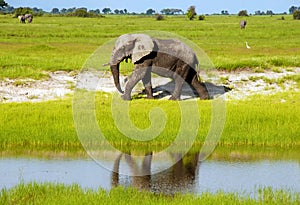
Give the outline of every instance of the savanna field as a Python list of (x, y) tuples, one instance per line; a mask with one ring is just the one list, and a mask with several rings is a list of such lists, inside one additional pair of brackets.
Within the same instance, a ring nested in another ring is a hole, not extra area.
[[(240, 17), (234, 16), (206, 16), (204, 21), (195, 20), (191, 21), (184, 16), (165, 17), (161, 22), (150, 16), (126, 16), (110, 15), (99, 18), (62, 17), (50, 16), (34, 17), (33, 24), (20, 24), (17, 19), (9, 15), (0, 15), (0, 81), (11, 79), (21, 80), (25, 79), (44, 80), (49, 78), (49, 72), (62, 71), (71, 72), (76, 75), (94, 51), (105, 43), (114, 39), (123, 34), (149, 30), (170, 32), (181, 36), (193, 42), (207, 54), (217, 70), (224, 72), (238, 72), (245, 70), (258, 73), (268, 70), (280, 73), (282, 69), (291, 70), (300, 67), (300, 22), (287, 15), (281, 21), (281, 15)], [(292, 153), (294, 159), (299, 159), (300, 143), (300, 95), (299, 91), (300, 73), (280, 80), (285, 81), (294, 81), (296, 86), (290, 90), (269, 95), (256, 95), (240, 100), (226, 101), (226, 119), (223, 131), (218, 144), (218, 150), (243, 149), (250, 156), (259, 155), (257, 150), (276, 150), (279, 154)], [(87, 156), (77, 136), (73, 119), (73, 96), (68, 94), (65, 98), (35, 103), (5, 103), (0, 100), (0, 152), (3, 157), (23, 156), (42, 157), (54, 156), (58, 153), (63, 153), (66, 157)], [(36, 184), (26, 185), (22, 184), (13, 189), (0, 191), (0, 204), (39, 203), (56, 204), (55, 200), (59, 198), (61, 203), (83, 202), (96, 203), (99, 198), (107, 203), (124, 203), (123, 196), (128, 197), (129, 203), (145, 200), (150, 204), (189, 203), (196, 204), (200, 202), (211, 204), (220, 203), (237, 203), (250, 204), (259, 203), (274, 204), (299, 203), (299, 193), (266, 189), (259, 190), (260, 197), (257, 201), (249, 198), (241, 198), (234, 194), (204, 194), (199, 197), (187, 195), (165, 196), (130, 189), (116, 188), (109, 193), (102, 190), (97, 191), (83, 190), (79, 187), (47, 184)], [(129, 139), (119, 132), (112, 117), (111, 108), (112, 94), (98, 91), (95, 95), (96, 118), (99, 126), (109, 142), (122, 151), (135, 150), (146, 151), (161, 150), (173, 142), (181, 121), (180, 108), (177, 101), (134, 99), (130, 104), (130, 118), (138, 128), (145, 129), (151, 125), (148, 115), (152, 107), (161, 107), (169, 120), (162, 133), (154, 140), (143, 142)], [(201, 120), (193, 150), (201, 149), (210, 127), (213, 102), (197, 100)], [(126, 65), (121, 71), (123, 75), (128, 75), (132, 70), (132, 65)], [(243, 19), (247, 20), (246, 29), (240, 29), (239, 22)], [(246, 48), (246, 41), (252, 48)], [(100, 143), (92, 146), (101, 146)], [(186, 132), (191, 132), (187, 127)]]

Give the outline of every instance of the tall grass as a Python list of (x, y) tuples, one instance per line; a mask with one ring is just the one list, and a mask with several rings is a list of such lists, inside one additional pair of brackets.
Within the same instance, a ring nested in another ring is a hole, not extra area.
[[(241, 30), (238, 25), (242, 17), (232, 16), (208, 16), (205, 21), (188, 21), (185, 16), (166, 17), (164, 21), (156, 21), (154, 17), (126, 16), (108, 16), (104, 18), (53, 17), (35, 17), (33, 24), (20, 25), (16, 19), (9, 15), (4, 16), (0, 15), (0, 78), (8, 77), (12, 78), (23, 77), (42, 78), (45, 74), (41, 71), (70, 70), (79, 70), (87, 58), (102, 44), (125, 33), (147, 30), (155, 30), (171, 32), (182, 36), (194, 42), (206, 52), (218, 69), (233, 70), (239, 68), (250, 68), (295, 67), (300, 67), (300, 52), (298, 46), (300, 42), (300, 26), (297, 21), (292, 20), (292, 16), (286, 16), (284, 21), (280, 20), (275, 16), (253, 16), (245, 18), (248, 23), (246, 29)], [(246, 40), (253, 49), (246, 49), (245, 44)]]
[(43, 150), (49, 150), (53, 151), (57, 150), (68, 150), (73, 148), (76, 149), (80, 149), (81, 147), (80, 143), (77, 138), (72, 118), (72, 108), (70, 100), (63, 100), (59, 101), (51, 101), (43, 103), (31, 104), (33, 103), (24, 103), (20, 104), (16, 103), (8, 104), (1, 104), (0, 109), (2, 113), (0, 118), (1, 123), (0, 128), (1, 132), (0, 136), (1, 140), (0, 144), (1, 148), (12, 149), (18, 150), (27, 147), (26, 149)]
[(76, 184), (72, 185), (52, 184), (47, 183), (43, 184), (32, 183), (30, 184), (21, 184), (11, 189), (7, 190), (3, 189), (0, 194), (0, 204), (142, 204), (220, 204), (285, 204), (299, 204), (300, 200), (299, 193), (281, 190), (273, 190), (270, 188), (264, 188), (260, 189), (254, 194), (258, 196), (257, 199), (246, 196), (237, 196), (239, 194), (219, 192), (215, 194), (207, 193), (203, 193), (199, 196), (191, 194), (176, 194), (173, 196), (164, 195), (160, 194), (156, 194), (131, 188), (126, 188), (120, 187), (114, 188), (108, 192), (102, 189), (95, 191), (82, 189)]
[[(289, 148), (287, 147), (299, 148), (300, 142), (300, 131), (299, 124), (300, 120), (299, 99), (299, 92), (292, 92), (290, 93), (283, 93), (271, 96), (256, 96), (252, 99), (243, 101), (228, 101), (226, 105), (226, 117), (225, 126), (218, 145), (224, 146), (247, 146), (278, 147)], [(0, 104), (0, 150), (33, 150), (82, 151), (81, 144), (76, 133), (73, 120), (71, 99), (61, 100), (37, 103), (12, 103)], [(144, 99), (135, 100), (130, 103), (130, 117), (136, 127), (143, 129), (150, 126), (149, 115), (149, 111), (155, 107), (160, 107), (166, 113), (167, 119), (166, 127), (158, 137), (151, 141), (135, 141), (121, 134), (116, 126), (112, 117), (110, 100), (111, 96), (105, 93), (99, 93), (96, 97), (96, 114), (99, 126), (107, 140), (113, 145), (121, 149), (143, 149), (150, 150), (163, 148), (173, 142), (179, 128), (181, 118), (180, 111), (177, 102), (169, 101), (146, 100)], [(199, 99), (198, 103), (201, 120), (200, 125), (195, 143), (195, 147), (200, 148), (204, 141), (210, 128), (211, 114), (211, 101), (200, 101)], [(189, 130), (189, 127), (184, 127), (187, 136), (194, 130)]]

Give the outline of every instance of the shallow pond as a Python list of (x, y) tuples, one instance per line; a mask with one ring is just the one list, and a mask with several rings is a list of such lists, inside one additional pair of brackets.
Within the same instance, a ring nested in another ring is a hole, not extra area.
[[(10, 188), (21, 183), (26, 183), (34, 181), (39, 182), (48, 182), (70, 184), (77, 183), (84, 189), (88, 188), (93, 189), (103, 188), (107, 190), (114, 186), (133, 186), (144, 189), (169, 194), (176, 192), (189, 192), (196, 193), (209, 192), (214, 193), (220, 190), (227, 192), (235, 192), (241, 194), (252, 194), (260, 188), (267, 187), (271, 187), (274, 189), (283, 189), (295, 192), (300, 192), (300, 165), (299, 160), (265, 160), (237, 161), (216, 160), (212, 159), (201, 162), (199, 162), (197, 154), (188, 155), (177, 161), (170, 167), (170, 159), (148, 159), (144, 157), (142, 160), (129, 157), (119, 156), (115, 156), (109, 153), (107, 153), (97, 160), (85, 159), (75, 159), (70, 160), (62, 159), (49, 160), (43, 159), (21, 158), (0, 158), (0, 189), (5, 188)], [(148, 172), (155, 172), (157, 174), (147, 175)], [(161, 172), (153, 171), (159, 168)], [(119, 171), (119, 174), (111, 170)]]

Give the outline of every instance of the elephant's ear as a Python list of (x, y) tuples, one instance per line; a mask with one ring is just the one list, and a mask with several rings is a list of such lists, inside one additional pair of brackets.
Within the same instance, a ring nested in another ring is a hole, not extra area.
[(135, 63), (152, 52), (154, 48), (154, 44), (152, 39), (150, 36), (143, 34), (134, 34), (135, 36), (135, 43), (132, 54), (132, 62)]

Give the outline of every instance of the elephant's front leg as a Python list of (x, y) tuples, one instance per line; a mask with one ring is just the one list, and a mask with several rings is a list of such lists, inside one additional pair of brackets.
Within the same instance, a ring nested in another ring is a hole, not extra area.
[(134, 87), (138, 82), (139, 81), (144, 78), (147, 72), (147, 68), (135, 68), (132, 74), (128, 78), (128, 80), (125, 86), (125, 91), (123, 96), (121, 97), (125, 100), (131, 100), (131, 94), (132, 90)]
[(149, 99), (154, 99), (152, 86), (151, 79), (151, 67), (147, 68), (144, 78), (142, 79), (143, 85), (144, 85), (148, 100)]

